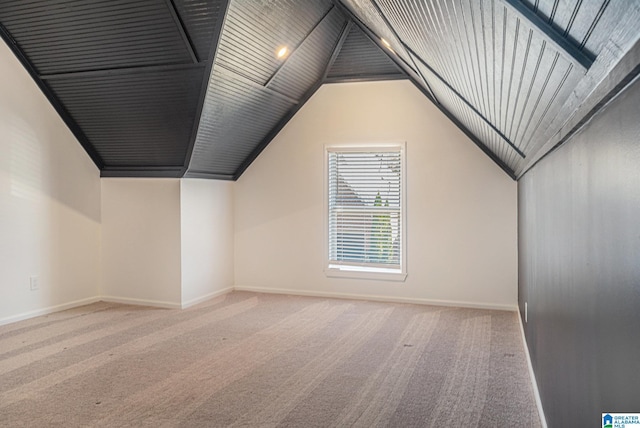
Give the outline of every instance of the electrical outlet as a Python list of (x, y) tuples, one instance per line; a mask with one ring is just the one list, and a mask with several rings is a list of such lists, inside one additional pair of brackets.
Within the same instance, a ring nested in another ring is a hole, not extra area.
[(528, 302), (525, 302), (524, 309), (525, 307), (525, 323), (529, 322), (528, 321)]
[(30, 277), (30, 289), (31, 291), (35, 291), (39, 290), (39, 285), (40, 287), (38, 276), (34, 276), (36, 275)]

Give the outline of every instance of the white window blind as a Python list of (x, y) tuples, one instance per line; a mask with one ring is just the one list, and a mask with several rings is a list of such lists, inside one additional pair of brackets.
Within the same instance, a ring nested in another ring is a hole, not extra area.
[(328, 149), (328, 196), (329, 268), (339, 268), (345, 266), (371, 271), (401, 271), (402, 267), (403, 206), (402, 153), (401, 147), (354, 150)]

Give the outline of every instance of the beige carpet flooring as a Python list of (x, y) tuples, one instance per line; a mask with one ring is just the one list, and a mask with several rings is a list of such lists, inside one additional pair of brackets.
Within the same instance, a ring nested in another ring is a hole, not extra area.
[(94, 304), (0, 327), (0, 427), (375, 427), (540, 427), (516, 314), (507, 312), (234, 292), (183, 311), (104, 303)]

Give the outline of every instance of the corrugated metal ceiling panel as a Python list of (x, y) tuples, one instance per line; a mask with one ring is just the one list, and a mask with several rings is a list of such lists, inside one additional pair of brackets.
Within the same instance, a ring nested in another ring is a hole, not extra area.
[(28, 2), (10, 1), (0, 2), (0, 20), (18, 42), (40, 74), (47, 74), (141, 65), (187, 63), (190, 59), (176, 25), (168, 11), (166, 3), (162, 1), (132, 0), (70, 1), (56, 0), (37, 0)]
[(188, 173), (202, 173), (232, 176), (243, 162), (268, 133), (294, 105), (291, 101), (276, 93), (256, 84), (250, 80), (226, 70), (219, 65), (215, 65), (211, 78)]
[(503, 137), (499, 134), (488, 124), (471, 108), (460, 99), (455, 92), (454, 92), (434, 74), (416, 59), (420, 73), (428, 83), (437, 99), (445, 109), (451, 113), (473, 134), (490, 150), (497, 156), (512, 170), (517, 164), (520, 158), (518, 154), (507, 142)]
[(342, 14), (334, 7), (323, 20), (291, 55), (268, 83), (267, 87), (284, 94), (296, 100), (300, 100), (303, 96), (318, 80), (322, 79), (324, 72), (346, 22)]
[[(314, 2), (315, 8), (305, 8), (304, 17), (313, 17), (319, 21), (302, 20), (304, 25), (293, 26), (295, 38), (278, 39), (279, 35), (291, 33), (285, 28), (291, 27), (292, 14), (303, 5), (280, 0), (269, 3), (271, 12), (266, 28), (260, 23), (245, 21), (239, 24), (240, 17), (256, 19), (261, 9), (243, 2), (232, 2), (227, 19), (213, 73), (211, 77), (190, 165), (187, 175), (206, 174), (217, 176), (233, 176), (268, 136), (321, 79), (346, 22), (341, 12), (330, 3)], [(286, 58), (276, 59), (276, 51), (278, 46), (296, 47)], [(255, 15), (247, 15), (249, 9)], [(258, 38), (256, 32), (263, 31)], [(251, 31), (246, 28), (253, 24)], [(243, 27), (249, 32), (241, 31)]]
[(569, 40), (592, 55), (597, 56), (600, 52), (604, 44), (608, 40), (609, 32), (612, 27), (613, 22), (618, 16), (620, 9), (613, 6), (611, 0), (591, 0), (587, 1), (579, 0), (519, 0), (555, 28)]
[(213, 40), (215, 23), (221, 17), (223, 1), (219, 0), (174, 0), (176, 9), (186, 28), (186, 30), (193, 44), (199, 59), (202, 60), (208, 58), (211, 53), (211, 49)]
[(383, 51), (365, 35), (358, 26), (353, 25), (350, 29), (349, 33), (337, 57), (328, 74), (327, 78), (339, 80), (347, 80), (355, 78), (365, 78), (368, 76), (375, 76), (380, 77), (385, 76), (401, 78), (407, 75), (389, 58), (387, 54)]
[(263, 86), (284, 61), (276, 56), (276, 52), (282, 47), (287, 47), (290, 51), (294, 51), (333, 6), (329, 0), (310, 0), (302, 2), (295, 0), (265, 1), (256, 2), (252, 1), (233, 0), (230, 5), (216, 59), (219, 65), (244, 76)]
[[(408, 48), (427, 64), (515, 145), (526, 154), (534, 130), (550, 121), (558, 111), (577, 83), (584, 75), (564, 53), (559, 51), (534, 27), (521, 19), (509, 8), (498, 3), (491, 3), (483, 8), (479, 2), (443, 3), (437, 7), (414, 0), (379, 0), (380, 7), (390, 23), (396, 27), (399, 35)], [(499, 155), (505, 163), (513, 166), (518, 164), (517, 154), (506, 152)]]
[[(108, 168), (148, 167), (149, 171), (171, 166), (171, 174), (181, 174), (192, 153), (190, 170), (232, 178), (240, 174), (321, 82), (327, 62), (333, 61), (328, 81), (347, 77), (406, 75), (436, 97), (445, 111), (484, 150), (481, 140), (501, 159), (498, 163), (519, 172), (530, 161), (521, 159), (547, 146), (561, 127), (578, 111), (593, 84), (600, 84), (621, 57), (637, 33), (633, 31), (640, 3), (603, 0), (429, 0), (340, 0), (336, 5), (330, 0), (158, 0), (154, 2), (143, 0), (7, 0), (0, 2), (0, 18), (2, 34), (98, 165), (105, 161)], [(227, 14), (214, 66), (210, 60), (225, 10)], [(340, 35), (345, 14), (362, 27)], [(288, 59), (278, 58), (275, 52), (285, 45), (289, 50)], [(203, 110), (199, 132), (193, 125), (194, 117), (199, 117)], [(342, 52), (331, 50), (342, 43)]]
[(143, 166), (182, 166), (193, 124), (204, 68), (200, 67), (180, 70), (146, 73), (70, 78), (49, 81), (49, 85), (64, 102), (68, 111), (83, 130), (103, 160), (106, 167)]
[(343, 0), (342, 3), (346, 5), (366, 26), (376, 34), (387, 42), (392, 49), (405, 63), (409, 67), (415, 71), (415, 67), (408, 52), (404, 48), (401, 42), (396, 37), (392, 29), (388, 27), (375, 5), (371, 0)]

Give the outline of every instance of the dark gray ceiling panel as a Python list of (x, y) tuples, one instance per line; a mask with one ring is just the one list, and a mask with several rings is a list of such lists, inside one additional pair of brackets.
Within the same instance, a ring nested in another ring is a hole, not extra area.
[(140, 73), (55, 79), (48, 82), (76, 122), (83, 130), (103, 160), (106, 168), (132, 166), (150, 167), (155, 166), (182, 166), (193, 123), (204, 67), (151, 73)]
[(34, 0), (30, 1), (0, 1), (0, 20), (13, 36), (40, 74), (48, 74), (141, 65), (185, 63), (192, 61), (165, 1), (124, 0), (67, 1), (61, 0)]
[(369, 38), (358, 26), (353, 25), (350, 29), (349, 33), (339, 53), (328, 74), (327, 78), (335, 81), (361, 78), (365, 78), (369, 76), (375, 76), (379, 78), (386, 76), (398, 78), (406, 77), (406, 74), (374, 43)]
[(222, 36), (215, 61), (221, 66), (244, 76), (261, 85), (265, 84), (281, 65), (285, 58), (278, 58), (276, 54), (281, 47), (286, 47), (290, 53), (296, 49), (332, 7), (330, 0), (317, 0), (299, 1), (295, 0), (259, 1), (233, 0), (229, 7)]
[(177, 11), (184, 25), (188, 35), (195, 48), (198, 58), (202, 60), (209, 57), (214, 34), (215, 23), (221, 18), (222, 8), (224, 2), (220, 0), (175, 0), (174, 3)]
[(275, 92), (256, 84), (248, 79), (233, 73), (216, 64), (211, 77), (191, 161), (187, 175), (202, 173), (214, 175), (233, 176), (237, 169), (269, 132), (294, 105), (294, 103)]
[[(627, 70), (630, 77), (639, 66), (635, 56), (626, 54), (639, 38), (637, 29), (640, 1), (582, 0), (90, 0), (0, 0), (0, 33), (105, 175), (183, 175), (236, 179), (323, 82), (400, 78), (409, 78), (473, 141), (513, 178), (559, 140), (566, 123), (576, 124), (610, 92), (610, 84), (629, 78), (622, 75), (606, 79), (611, 70)], [(276, 53), (285, 46), (287, 53), (281, 57)]]
[(284, 63), (276, 72), (267, 84), (266, 87), (284, 94), (296, 100), (300, 100), (307, 91), (318, 81), (323, 77), (324, 72), (346, 22), (344, 17), (335, 6)]
[(404, 48), (400, 40), (397, 39), (392, 28), (389, 27), (375, 5), (371, 0), (342, 0), (342, 3), (346, 6), (372, 31), (387, 42), (393, 53), (397, 54), (405, 64), (415, 71), (415, 67), (408, 53)]

